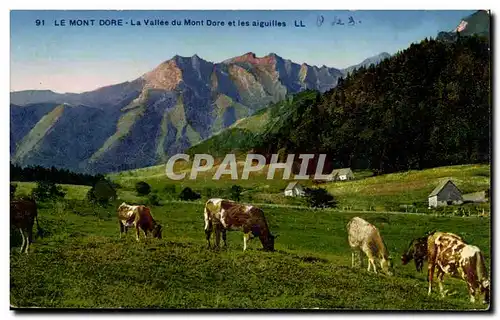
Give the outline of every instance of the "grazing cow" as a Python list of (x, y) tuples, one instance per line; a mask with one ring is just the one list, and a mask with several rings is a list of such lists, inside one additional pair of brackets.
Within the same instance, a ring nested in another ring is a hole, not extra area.
[(36, 220), (38, 233), (40, 234), (41, 230), (38, 222), (37, 213), (37, 206), (35, 201), (30, 199), (23, 199), (21, 200), (12, 200), (10, 203), (10, 214), (11, 224), (20, 230), (22, 237), (23, 241), (22, 246), (20, 252), (28, 253), (29, 247), (33, 240), (33, 231), (32, 231), (35, 220)]
[(487, 272), (483, 254), (478, 247), (465, 243), (462, 238), (452, 233), (440, 232), (436, 232), (428, 237), (428, 275), (429, 287), (428, 294), (431, 295), (434, 271), (437, 266), (437, 276), (441, 294), (444, 298), (448, 290), (444, 291), (443, 280), (445, 273), (452, 277), (464, 280), (467, 284), (471, 303), (475, 302), (476, 295), (483, 295), (483, 303), (488, 304), (490, 292), (490, 281)]
[(352, 265), (354, 268), (354, 258), (357, 253), (359, 260), (362, 265), (361, 251), (365, 253), (368, 258), (368, 270), (369, 272), (372, 265), (374, 272), (377, 273), (375, 260), (378, 260), (382, 271), (391, 276), (394, 274), (391, 261), (385, 244), (376, 227), (359, 217), (355, 217), (351, 219), (347, 225), (348, 237), (348, 242), (352, 250)]
[(153, 237), (160, 239), (162, 238), (162, 226), (154, 220), (148, 207), (141, 205), (136, 205), (134, 206), (123, 203), (117, 208), (117, 215), (119, 220), (120, 228), (120, 238), (123, 232), (127, 232), (129, 227), (135, 226), (136, 232), (136, 240), (139, 241), (140, 228), (142, 229), (147, 239), (148, 231), (152, 233)]
[(402, 264), (405, 265), (414, 259), (417, 272), (421, 272), (423, 268), (424, 261), (427, 260), (427, 237), (421, 237), (419, 238), (413, 239), (408, 248), (406, 252), (401, 256)]
[(244, 205), (229, 200), (219, 199), (209, 199), (206, 203), (204, 211), (205, 225), (205, 233), (209, 249), (210, 247), (210, 237), (214, 226), (215, 227), (216, 239), (216, 247), (219, 247), (221, 232), (225, 246), (227, 246), (226, 235), (226, 230), (242, 230), (244, 234), (244, 251), (246, 250), (248, 241), (253, 237), (259, 237), (265, 251), (274, 251), (274, 241), (277, 236), (272, 235), (269, 229), (263, 212), (261, 209), (251, 205)]

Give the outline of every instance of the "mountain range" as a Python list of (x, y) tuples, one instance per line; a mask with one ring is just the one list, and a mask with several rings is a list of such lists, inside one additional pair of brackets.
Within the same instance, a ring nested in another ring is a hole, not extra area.
[(216, 63), (209, 62), (196, 55), (189, 57), (175, 56), (134, 80), (104, 87), (84, 93), (58, 93), (48, 90), (31, 90), (11, 92), (10, 119), (10, 153), (12, 162), (24, 166), (29, 165), (56, 166), (79, 172), (106, 172), (136, 168), (162, 163), (170, 155), (184, 151), (189, 147), (272, 103), (278, 102), (287, 96), (309, 89), (324, 92), (335, 87), (339, 78), (344, 76), (347, 71), (368, 63), (377, 63), (386, 53), (368, 59), (357, 65), (343, 70), (324, 66), (320, 67), (305, 64), (298, 64), (272, 53), (258, 58), (252, 51), (248, 53)]
[[(58, 93), (48, 90), (31, 90), (11, 92), (10, 119), (10, 148), (11, 162), (23, 166), (31, 165), (52, 166), (69, 169), (76, 172), (101, 173), (137, 168), (162, 163), (172, 154), (182, 152), (271, 104), (283, 101), (285, 97), (310, 89), (325, 92), (335, 87), (339, 79), (359, 68), (377, 64), (392, 57), (384, 52), (345, 69), (312, 66), (305, 63), (299, 64), (272, 53), (258, 58), (252, 51), (243, 55), (227, 59), (219, 63), (209, 62), (196, 55), (189, 57), (175, 56), (134, 80), (104, 87), (84, 93)], [(488, 11), (480, 10), (462, 19), (453, 32), (439, 32), (436, 39), (440, 41), (455, 41), (458, 36), (481, 35), (489, 38), (490, 16)]]

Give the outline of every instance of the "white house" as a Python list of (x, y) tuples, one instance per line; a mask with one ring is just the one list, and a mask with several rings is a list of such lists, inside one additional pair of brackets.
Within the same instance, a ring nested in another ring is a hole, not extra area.
[(463, 199), (461, 191), (458, 188), (450, 179), (448, 179), (443, 181), (429, 194), (428, 198), (429, 208), (434, 208), (440, 206), (444, 206), (458, 204), (463, 204)]
[(299, 196), (303, 196), (305, 195), (305, 191), (303, 187), (297, 182), (299, 181), (293, 181), (295, 182), (290, 182), (285, 189), (284, 193), (286, 197), (287, 196), (293, 196), (291, 197)]
[(331, 181), (341, 181), (352, 180), (354, 179), (354, 175), (351, 169), (349, 168), (344, 168), (340, 169), (336, 169), (331, 172)]

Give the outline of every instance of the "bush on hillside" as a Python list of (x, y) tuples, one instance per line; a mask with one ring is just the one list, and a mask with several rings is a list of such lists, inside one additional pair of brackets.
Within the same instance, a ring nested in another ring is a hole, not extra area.
[(143, 181), (141, 181), (136, 183), (135, 187), (137, 194), (143, 196), (143, 195), (147, 195), (151, 192), (151, 188), (150, 185)]
[(90, 202), (97, 203), (104, 206), (108, 204), (110, 200), (111, 201), (116, 199), (117, 195), (114, 186), (110, 181), (106, 180), (100, 180), (89, 190), (87, 194), (87, 198)]
[(320, 208), (332, 207), (336, 207), (337, 203), (333, 196), (327, 190), (323, 188), (305, 188), (305, 200), (307, 204), (311, 207)]
[(241, 186), (237, 185), (233, 185), (230, 189), (229, 191), (230, 199), (236, 201), (240, 201), (241, 195), (243, 189)]
[(43, 202), (50, 200), (56, 200), (65, 196), (65, 192), (63, 192), (61, 187), (55, 184), (54, 182), (50, 181), (43, 180), (37, 182), (37, 186), (32, 190), (32, 197), (37, 201)]
[(180, 200), (187, 201), (191, 201), (196, 200), (201, 198), (201, 194), (197, 193), (190, 188), (189, 187), (185, 187), (181, 192), (179, 196)]

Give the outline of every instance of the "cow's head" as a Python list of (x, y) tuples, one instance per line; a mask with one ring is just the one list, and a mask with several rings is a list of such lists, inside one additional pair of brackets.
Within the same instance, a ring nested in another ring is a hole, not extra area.
[(265, 252), (266, 251), (274, 251), (274, 245), (275, 239), (280, 235), (274, 235), (271, 233), (270, 232), (268, 237), (267, 238), (267, 242), (266, 240), (263, 244)]
[(392, 276), (394, 275), (394, 271), (391, 257), (387, 257), (389, 258), (382, 258), (380, 261), (380, 265), (383, 272), (390, 276)]
[(402, 266), (403, 265), (405, 265), (409, 263), (412, 259), (413, 258), (412, 255), (405, 253), (403, 253), (401, 257)]
[(152, 231), (153, 237), (160, 239), (162, 238), (162, 226), (159, 224), (155, 224)]

